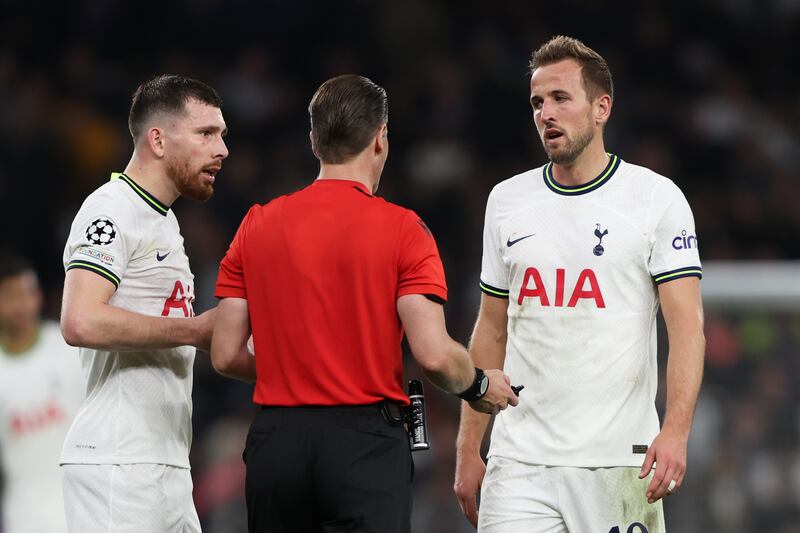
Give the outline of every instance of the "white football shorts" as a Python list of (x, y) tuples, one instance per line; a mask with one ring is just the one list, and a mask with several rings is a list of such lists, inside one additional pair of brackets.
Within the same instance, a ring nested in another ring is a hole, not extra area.
[(201, 528), (192, 497), (193, 485), (189, 469), (157, 464), (92, 465), (83, 464), (64, 464), (63, 492), (69, 533), (201, 533)]
[(489, 459), (481, 492), (478, 533), (665, 533), (662, 501), (648, 505), (645, 493), (652, 475), (639, 480), (639, 467), (585, 468), (530, 465), (506, 458), (494, 456)]

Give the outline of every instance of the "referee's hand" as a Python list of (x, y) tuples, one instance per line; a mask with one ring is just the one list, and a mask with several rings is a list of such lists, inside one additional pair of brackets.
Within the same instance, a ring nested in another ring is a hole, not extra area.
[(470, 407), (476, 411), (491, 414), (495, 414), (507, 408), (509, 405), (514, 406), (518, 405), (519, 399), (512, 389), (510, 383), (510, 378), (498, 369), (489, 369), (484, 371), (490, 380), (486, 394), (478, 400), (469, 403)]

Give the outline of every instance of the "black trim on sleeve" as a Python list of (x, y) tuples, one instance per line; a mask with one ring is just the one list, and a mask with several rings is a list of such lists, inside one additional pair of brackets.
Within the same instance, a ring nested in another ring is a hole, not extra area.
[(695, 277), (702, 278), (702, 268), (699, 266), (688, 266), (657, 274), (652, 276), (655, 283), (660, 285), (660, 284), (677, 279), (687, 277)]
[(503, 299), (507, 299), (509, 296), (509, 289), (501, 289), (487, 284), (481, 280), (479, 284), (481, 291), (490, 296)]
[(434, 294), (424, 294), (425, 297), (430, 300), (443, 306), (446, 302), (446, 300)]
[(79, 269), (91, 271), (110, 281), (117, 289), (121, 281), (119, 277), (111, 271), (103, 267), (96, 264), (84, 261), (74, 260), (69, 263), (66, 269), (68, 271), (72, 269)]

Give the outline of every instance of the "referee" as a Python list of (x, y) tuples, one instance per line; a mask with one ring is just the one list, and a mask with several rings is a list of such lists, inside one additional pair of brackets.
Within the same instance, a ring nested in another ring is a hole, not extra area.
[[(407, 533), (410, 529), (410, 488), (413, 468), (405, 428), (384, 413), (397, 411), (409, 401), (403, 389), (401, 342), (404, 330), (415, 358), (433, 384), (466, 400), (475, 410), (492, 413), (518, 403), (507, 378), (501, 371), (475, 369), (465, 349), (447, 335), (442, 305), (448, 299), (443, 268), (432, 234), (415, 213), (374, 196), (389, 150), (387, 131), (388, 103), (385, 90), (362, 76), (346, 75), (327, 80), (316, 92), (309, 105), (312, 150), (320, 162), (319, 177), (306, 188), (250, 209), (240, 226), (221, 265), (216, 291), (220, 302), (212, 344), (212, 361), (217, 371), (231, 377), (255, 382), (254, 402), (263, 407), (250, 428), (244, 455), (247, 466), (246, 492), (249, 532), (346, 532)], [(246, 349), (252, 326), (255, 358)]]

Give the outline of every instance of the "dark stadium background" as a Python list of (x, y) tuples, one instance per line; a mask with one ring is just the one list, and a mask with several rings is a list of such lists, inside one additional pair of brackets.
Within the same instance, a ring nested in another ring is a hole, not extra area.
[[(527, 62), (532, 49), (554, 34), (565, 33), (581, 39), (607, 57), (616, 80), (616, 100), (606, 137), (608, 150), (671, 177), (683, 189), (694, 209), (703, 260), (800, 260), (800, 76), (800, 3), (796, 0), (727, 0), (656, 2), (551, 2), (473, 1), (333, 2), (210, 0), (154, 3), (92, 0), (79, 2), (8, 4), (0, 20), (0, 244), (33, 258), (48, 294), (46, 316), (57, 319), (63, 278), (61, 255), (68, 227), (82, 199), (128, 161), (132, 145), (125, 126), (130, 94), (141, 80), (163, 72), (194, 76), (215, 86), (224, 98), (230, 156), (218, 178), (216, 196), (204, 206), (179, 199), (175, 206), (197, 282), (197, 311), (213, 306), (212, 290), (218, 262), (247, 208), (310, 183), (318, 167), (308, 147), (307, 103), (319, 83), (338, 73), (361, 73), (389, 91), (391, 152), (379, 192), (385, 198), (418, 211), (438, 239), (452, 296), (446, 307), (450, 332), (465, 343), (477, 310), (483, 207), (492, 184), (545, 161), (528, 106)], [(685, 487), (666, 503), (668, 528), (681, 533), (713, 531), (796, 533), (800, 530), (800, 352), (799, 313), (714, 309), (707, 312), (708, 353), (705, 384), (692, 437)], [(240, 452), (250, 416), (249, 388), (214, 375), (206, 355), (199, 354), (196, 366), (193, 465), (198, 510), (207, 533), (245, 531)], [(433, 450), (416, 455), (414, 533), (471, 531), (451, 493), (458, 403), (427, 385)], [(420, 374), (409, 361), (408, 376)]]

